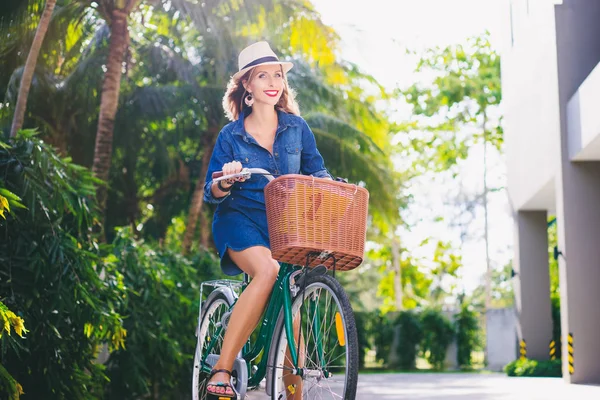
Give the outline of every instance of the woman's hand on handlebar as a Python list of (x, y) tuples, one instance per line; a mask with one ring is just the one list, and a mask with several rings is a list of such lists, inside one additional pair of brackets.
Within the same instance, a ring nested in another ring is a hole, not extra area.
[[(233, 161), (223, 165), (222, 170), (223, 176), (237, 174), (241, 172), (243, 168), (241, 162), (237, 161)], [(244, 182), (246, 179), (242, 177), (239, 177), (234, 179), (228, 180), (226, 180), (227, 183), (231, 185), (236, 181), (240, 182)]]
[[(249, 173), (243, 173), (242, 164), (238, 161), (233, 161), (223, 165), (222, 171), (217, 171), (212, 173), (213, 182), (211, 188), (213, 195), (218, 198), (224, 197), (230, 192), (233, 185), (236, 181), (242, 182), (251, 176)], [(238, 176), (231, 176), (236, 175)]]

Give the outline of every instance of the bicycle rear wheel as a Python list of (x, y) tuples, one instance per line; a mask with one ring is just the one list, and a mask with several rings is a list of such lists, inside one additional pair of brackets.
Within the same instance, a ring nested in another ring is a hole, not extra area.
[(292, 316), (296, 324), (300, 324), (301, 342), (299, 357), (299, 366), (302, 370), (302, 378), (291, 374), (291, 363), (282, 309), (274, 333), (274, 346), (270, 366), (273, 375), (271, 393), (272, 399), (282, 400), (301, 399), (343, 399), (350, 400), (355, 398), (358, 374), (358, 345), (356, 327), (354, 317), (348, 297), (337, 280), (325, 274), (307, 277), (305, 293), (299, 292), (292, 302)]
[(204, 400), (206, 397), (206, 384), (208, 380), (208, 373), (201, 367), (206, 363), (210, 364), (210, 360), (211, 356), (217, 356), (221, 353), (221, 349), (225, 330), (222, 326), (224, 316), (229, 311), (232, 304), (226, 295), (222, 292), (217, 290), (210, 294), (203, 307), (202, 315), (198, 331), (198, 341), (194, 359), (193, 380), (193, 400)]

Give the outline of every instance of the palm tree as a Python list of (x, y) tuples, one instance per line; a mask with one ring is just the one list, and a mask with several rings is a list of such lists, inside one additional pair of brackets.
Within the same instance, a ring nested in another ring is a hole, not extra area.
[[(141, 0), (100, 0), (98, 8), (111, 26), (111, 35), (107, 65), (102, 91), (102, 96), (92, 171), (95, 176), (106, 182), (108, 178), (112, 154), (112, 145), (115, 117), (118, 105), (121, 73), (126, 48), (129, 40), (127, 18)], [(229, 45), (224, 48), (231, 50), (231, 26), (222, 14), (228, 10), (231, 16), (249, 20), (260, 11), (264, 11), (265, 5), (269, 8), (275, 7), (275, 1), (257, 1), (241, 6), (236, 2), (223, 2), (219, 0), (207, 0), (200, 6), (184, 0), (168, 0), (170, 10), (181, 13), (192, 20), (198, 31), (203, 37), (203, 43), (213, 44), (205, 55), (213, 62), (210, 75), (215, 83), (222, 83), (221, 88), (226, 84), (226, 71), (230, 71), (231, 51), (222, 51), (222, 44)], [(190, 210), (189, 226), (187, 231), (194, 232), (199, 213), (202, 207), (202, 197), (195, 192)], [(221, 115), (217, 120), (212, 117), (207, 131), (208, 138), (203, 138), (202, 142), (209, 147), (214, 143), (218, 130), (222, 124), (223, 119)], [(105, 209), (106, 197), (106, 187), (98, 186), (97, 197), (101, 209)], [(187, 244), (184, 248), (189, 248), (192, 235), (186, 232)]]
[[(252, 33), (252, 21), (265, 10), (270, 19), (264, 38), (285, 51), (279, 53), (286, 57), (294, 57), (295, 68), (290, 77), (292, 86), (297, 90), (303, 113), (316, 135), (319, 147), (333, 173), (365, 184), (372, 193), (372, 211), (384, 218), (393, 218), (398, 206), (395, 196), (398, 185), (381, 144), (381, 137), (390, 131), (385, 121), (358, 87), (373, 78), (360, 74), (354, 65), (318, 61), (327, 68), (317, 68), (305, 54), (317, 48), (319, 41), (313, 40), (316, 31), (329, 36), (329, 31), (305, 7), (292, 0), (281, 3), (267, 0), (244, 3), (243, 7), (223, 9), (223, 2), (207, 2), (203, 8), (181, 0), (172, 0), (170, 9), (155, 7), (151, 14), (143, 7), (132, 21), (154, 17), (150, 25), (156, 26), (166, 12), (168, 17), (161, 34), (137, 22), (128, 26), (131, 33), (127, 60), (135, 58), (137, 63), (126, 62), (127, 78), (121, 82), (121, 70), (110, 79), (124, 85), (115, 94), (121, 98), (119, 112), (111, 121), (110, 140), (104, 142), (104, 163), (114, 157), (106, 157), (106, 151), (119, 148), (119, 157), (112, 162), (123, 166), (105, 179), (116, 192), (110, 203), (110, 219), (106, 225), (123, 224), (126, 220), (133, 224), (139, 216), (139, 205), (145, 203), (161, 206), (175, 195), (179, 198), (189, 184), (187, 175), (196, 181), (188, 211), (184, 249), (189, 249), (200, 223), (200, 244), (208, 248), (210, 212), (202, 203), (204, 179), (216, 136), (226, 122), (221, 107), (221, 100), (229, 72), (234, 71), (237, 52), (248, 43), (260, 39)], [(98, 165), (98, 145), (93, 155), (90, 146), (94, 139), (90, 131), (96, 125), (100, 129), (100, 118), (94, 118), (99, 103), (103, 104), (110, 99), (101, 87), (103, 62), (116, 45), (115, 23), (100, 25), (97, 15), (106, 16), (112, 13), (109, 0), (93, 10), (87, 8), (86, 18), (80, 18), (80, 43), (87, 45), (62, 56), (61, 76), (55, 75), (53, 66), (39, 71), (30, 105), (31, 117), (49, 133), (52, 142), (70, 151), (76, 161), (84, 165)], [(186, 139), (197, 146), (196, 150), (180, 153), (182, 136), (162, 132), (176, 116), (178, 133), (184, 130)], [(169, 204), (165, 215), (157, 215), (161, 226), (156, 232), (161, 238), (167, 222), (181, 213), (184, 202), (178, 199), (176, 208)], [(291, 14), (295, 20), (302, 20), (302, 29), (312, 26), (310, 34), (294, 33), (280, 21), (289, 21)], [(191, 62), (176, 47), (183, 49), (192, 47), (199, 62)], [(319, 48), (318, 54), (334, 53), (335, 40), (324, 40), (319, 43), (333, 43), (331, 48)], [(183, 111), (194, 116), (186, 127), (179, 115)], [(140, 175), (153, 180), (153, 185), (140, 182)], [(112, 139), (112, 130), (128, 133)], [(116, 105), (114, 84), (111, 88), (112, 104)], [(158, 46), (162, 34), (169, 43)], [(305, 40), (295, 40), (290, 51), (291, 39), (294, 35)], [(147, 130), (151, 122), (162, 127)], [(140, 85), (141, 80), (149, 78), (152, 83)], [(55, 38), (67, 31), (56, 29)], [(102, 84), (104, 89), (109, 79), (105, 76)], [(9, 84), (11, 97), (17, 93)], [(12, 77), (18, 82), (19, 71)], [(275, 4), (288, 5), (284, 10)], [(78, 20), (73, 14), (70, 21)]]
[[(82, 30), (81, 17), (88, 6), (86, 1), (80, 0), (25, 0), (12, 6), (3, 7), (0, 13), (0, 59), (4, 67), (0, 73), (0, 86), (4, 87), (10, 80), (14, 81), (9, 86), (17, 87), (16, 93), (11, 95), (10, 104), (14, 105), (11, 127), (11, 136), (15, 136), (18, 130), (23, 127), (27, 105), (31, 103), (28, 95), (34, 80), (35, 72), (41, 67), (43, 71), (46, 66), (52, 65), (52, 70), (61, 69), (66, 60), (60, 60), (63, 42), (56, 40), (58, 36), (64, 36), (64, 32), (70, 31), (71, 51), (77, 49), (76, 42), (80, 45), (82, 41), (76, 39)], [(37, 14), (42, 7), (43, 12), (35, 27), (35, 35), (31, 26), (31, 14)], [(40, 52), (44, 55), (40, 66), (39, 58)], [(26, 54), (28, 59), (24, 60), (21, 54)], [(44, 40), (47, 35), (52, 40)]]
[[(128, 23), (128, 18), (133, 9), (139, 4), (141, 0), (106, 0), (98, 2), (103, 13), (105, 18), (109, 24), (111, 33), (108, 56), (102, 89), (101, 101), (95, 145), (94, 158), (92, 169), (93, 175), (105, 182), (108, 181), (112, 152), (112, 145), (114, 129), (114, 121), (118, 106), (122, 72), (125, 55), (129, 42)], [(97, 199), (101, 210), (105, 210), (106, 200), (106, 186), (100, 185), (97, 190)]]
[[(30, 48), (25, 66), (23, 71), (12, 124), (10, 136), (14, 137), (21, 128), (23, 124), (28, 95), (36, 66), (39, 53), (43, 42), (56, 4), (56, 0), (47, 0), (32, 43)], [(26, 3), (24, 7), (28, 8)]]
[[(58, 46), (44, 52), (44, 62), (38, 64), (35, 77), (30, 88), (30, 96), (28, 103), (26, 124), (34, 124), (43, 133), (44, 141), (56, 147), (63, 156), (71, 155), (75, 162), (91, 168), (92, 160), (88, 143), (93, 141), (92, 130), (95, 123), (99, 99), (96, 94), (100, 89), (103, 77), (102, 66), (106, 58), (108, 36), (109, 32), (106, 25), (98, 25), (94, 19), (85, 19), (79, 23), (77, 33), (71, 47), (66, 51)], [(5, 94), (5, 101), (11, 104), (16, 102), (19, 90), (19, 84), (22, 80), (23, 68), (18, 68), (12, 72), (5, 88), (0, 88)], [(60, 69), (48, 61), (48, 51), (57, 54), (55, 61), (60, 60)], [(68, 15), (61, 16), (63, 9), (58, 4), (53, 19), (70, 19)], [(50, 30), (62, 31), (64, 27), (57, 28), (51, 24)], [(56, 35), (51, 42), (57, 43), (62, 40)], [(74, 33), (73, 25), (67, 29)], [(4, 57), (1, 57), (0, 63), (4, 63)], [(65, 22), (64, 26), (69, 26), (69, 22)]]

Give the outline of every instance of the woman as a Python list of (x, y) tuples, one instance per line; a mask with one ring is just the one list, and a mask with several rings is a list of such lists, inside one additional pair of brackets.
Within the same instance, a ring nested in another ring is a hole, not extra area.
[(234, 360), (258, 322), (264, 310), (279, 271), (279, 264), (272, 257), (270, 250), (263, 188), (268, 181), (262, 176), (254, 176), (246, 182), (212, 182), (212, 172), (221, 171), (226, 175), (237, 173), (244, 168), (263, 168), (275, 174), (304, 174), (326, 178), (330, 178), (316, 144), (314, 136), (307, 124), (300, 116), (293, 92), (288, 86), (285, 74), (293, 67), (292, 63), (279, 61), (267, 42), (258, 42), (243, 49), (238, 58), (239, 70), (230, 80), (223, 101), (224, 109), (231, 122), (223, 128), (217, 139), (207, 173), (204, 200), (210, 203), (218, 203), (213, 222), (213, 237), (221, 259), (221, 266), (225, 274), (234, 275), (244, 272), (253, 278), (236, 303), (224, 339), (220, 357), (211, 374), (207, 388), (208, 398), (237, 398), (229, 382)]

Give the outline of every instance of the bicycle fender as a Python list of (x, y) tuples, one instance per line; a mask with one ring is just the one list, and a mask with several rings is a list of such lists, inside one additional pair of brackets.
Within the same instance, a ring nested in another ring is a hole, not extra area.
[(203, 316), (203, 309), (206, 304), (210, 304), (212, 298), (216, 296), (221, 293), (225, 296), (230, 306), (234, 304), (237, 298), (235, 294), (231, 288), (227, 287), (219, 287), (214, 290), (208, 295), (207, 299), (200, 303), (200, 309), (198, 323), (196, 327), (196, 337), (198, 334), (198, 330), (200, 326), (200, 322)]

